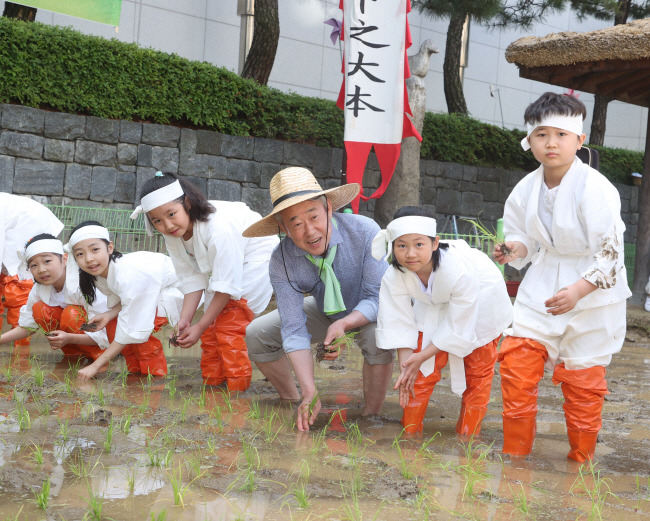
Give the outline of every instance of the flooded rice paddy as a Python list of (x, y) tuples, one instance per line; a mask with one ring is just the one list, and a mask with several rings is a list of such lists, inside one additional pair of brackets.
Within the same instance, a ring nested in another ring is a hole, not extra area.
[(546, 376), (540, 388), (537, 440), (531, 457), (506, 459), (499, 453), (502, 444), (500, 387), (497, 374), (481, 438), (466, 442), (453, 433), (461, 400), (450, 392), (447, 373), (434, 392), (422, 436), (408, 437), (402, 434), (398, 394), (390, 391), (381, 417), (361, 418), (361, 356), (354, 350), (346, 351), (340, 361), (318, 363), (315, 372), (324, 407), (311, 433), (298, 433), (294, 426), (292, 404), (280, 404), (272, 387), (255, 370), (251, 389), (238, 396), (201, 384), (197, 350), (166, 349), (171, 374), (165, 379), (128, 376), (121, 360), (90, 384), (77, 381), (72, 368), (41, 339), (34, 339), (31, 347), (0, 352), (0, 520), (60, 520), (103, 519), (149, 521), (201, 520), (415, 520), (438, 519), (501, 520), (650, 519), (650, 360), (649, 315), (637, 309), (632, 315), (626, 345), (607, 371), (611, 395), (606, 398), (595, 466), (582, 466), (565, 458), (568, 450), (562, 408), (562, 393)]

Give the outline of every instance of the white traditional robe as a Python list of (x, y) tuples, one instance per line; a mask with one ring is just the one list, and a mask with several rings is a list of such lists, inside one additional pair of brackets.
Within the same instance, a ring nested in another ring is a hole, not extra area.
[(16, 251), (24, 251), (26, 242), (37, 234), (47, 233), (57, 237), (62, 231), (64, 226), (48, 208), (30, 198), (0, 192), (0, 262), (8, 274), (12, 276), (18, 274), (21, 279), (32, 279), (31, 273), (19, 269), (20, 261)]
[(277, 237), (244, 238), (241, 233), (248, 227), (262, 217), (242, 202), (209, 201), (216, 209), (207, 222), (193, 222), (193, 237), (194, 255), (198, 270), (192, 263), (181, 238), (164, 235), (165, 242), (180, 282), (179, 287), (184, 294), (205, 290), (204, 309), (209, 305), (216, 292), (230, 294), (233, 300), (246, 299), (249, 307), (255, 314), (260, 314), (266, 308), (272, 294), (268, 266), (272, 251), (278, 243)]
[[(381, 349), (417, 348), (419, 331), (423, 333), (423, 349), (431, 342), (439, 349), (448, 353), (453, 389), (464, 388), (465, 380), (463, 358), (478, 348), (499, 337), (512, 321), (512, 307), (503, 278), (499, 270), (487, 256), (478, 250), (470, 248), (465, 241), (446, 241), (451, 246), (443, 255), (434, 279), (430, 297), (423, 291), (418, 276), (404, 267), (401, 271), (391, 266), (382, 279), (379, 299), (379, 310), (376, 333), (377, 344)], [(431, 375), (435, 366), (435, 356), (421, 364), (420, 371), (424, 376)]]
[(543, 166), (529, 174), (516, 185), (506, 202), (504, 213), (504, 230), (506, 241), (521, 241), (528, 249), (527, 257), (509, 263), (519, 270), (530, 262), (530, 266), (519, 288), (517, 301), (539, 312), (546, 313), (545, 301), (555, 295), (559, 289), (571, 285), (583, 278), (597, 286), (596, 290), (578, 301), (574, 311), (578, 311), (623, 301), (631, 295), (625, 270), (623, 234), (625, 226), (620, 216), (620, 197), (615, 187), (601, 174), (576, 158), (560, 184), (554, 206), (551, 234), (546, 230), (538, 215), (539, 196), (543, 181)]
[(164, 254), (140, 251), (124, 255), (110, 262), (107, 277), (96, 277), (96, 288), (107, 296), (107, 304), (110, 309), (121, 302), (122, 308), (118, 315), (115, 341), (124, 344), (136, 344), (145, 342), (153, 331), (155, 316), (166, 317), (173, 326), (178, 322), (182, 305), (182, 295), (176, 287), (178, 282), (171, 259)]
[[(78, 285), (69, 285), (66, 277), (66, 283), (62, 291), (57, 293), (53, 286), (35, 283), (29, 294), (28, 301), (20, 310), (19, 322), (19, 326), (29, 329), (37, 328), (38, 326), (33, 316), (33, 306), (38, 302), (44, 302), (46, 305), (54, 307), (59, 306), (64, 308), (69, 305), (80, 306), (86, 310), (89, 319), (108, 310), (107, 301), (107, 296), (96, 290), (96, 297), (92, 305), (88, 305)], [(107, 348), (109, 344), (105, 329), (98, 331), (84, 331), (84, 333), (94, 340), (99, 347), (103, 349)]]

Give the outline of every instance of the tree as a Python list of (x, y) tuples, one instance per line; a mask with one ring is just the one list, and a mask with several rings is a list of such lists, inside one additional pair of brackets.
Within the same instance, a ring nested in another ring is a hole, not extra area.
[(255, 7), (253, 37), (250, 50), (245, 61), (241, 76), (245, 78), (252, 78), (262, 85), (266, 85), (272, 69), (275, 58), (280, 32), (278, 9), (278, 0), (255, 0)]
[(13, 18), (25, 21), (34, 22), (37, 11), (36, 8), (29, 7), (11, 2), (5, 1), (4, 6), (3, 17)]
[[(589, 15), (600, 20), (614, 20), (614, 25), (625, 24), (630, 19), (638, 19), (648, 17), (650, 13), (650, 1), (616, 0), (570, 0), (571, 7), (576, 13), (580, 20)], [(611, 99), (597, 94), (595, 97), (589, 141), (590, 144), (603, 146), (606, 128), (607, 107)]]
[(496, 28), (517, 25), (523, 27), (528, 27), (535, 21), (542, 20), (546, 14), (563, 8), (564, 0), (517, 0), (513, 2), (505, 0), (412, 0), (414, 7), (423, 13), (433, 18), (449, 18), (449, 26), (447, 34), (443, 72), (444, 91), (449, 113), (468, 114), (460, 73), (463, 27), (466, 20), (471, 19), (476, 23)]

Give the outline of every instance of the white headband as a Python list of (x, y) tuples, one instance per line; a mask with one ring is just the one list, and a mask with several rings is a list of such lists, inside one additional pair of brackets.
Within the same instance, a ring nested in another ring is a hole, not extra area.
[(531, 148), (528, 139), (534, 130), (538, 127), (554, 127), (574, 133), (580, 136), (583, 134), (583, 120), (581, 115), (574, 116), (552, 115), (533, 125), (527, 123), (527, 136), (521, 140), (521, 146), (526, 151)]
[(30, 244), (24, 251), (18, 250), (17, 254), (22, 264), (21, 268), (25, 270), (28, 268), (28, 261), (38, 254), (47, 253), (51, 253), (63, 255), (64, 251), (62, 242), (57, 239), (41, 239)]
[(436, 236), (436, 220), (430, 217), (418, 216), (404, 216), (396, 219), (389, 223), (386, 229), (377, 233), (372, 243), (372, 254), (374, 258), (379, 260), (384, 258), (391, 252), (391, 245), (393, 241), (403, 235), (412, 233), (419, 234), (435, 238)]
[(94, 238), (104, 239), (110, 241), (109, 231), (105, 227), (97, 225), (90, 225), (77, 229), (71, 236), (68, 243), (66, 244), (65, 249), (68, 253), (72, 252), (72, 248), (78, 243), (83, 240)]
[[(136, 207), (131, 215), (131, 219), (136, 219), (140, 213), (146, 213), (164, 204), (168, 203), (177, 199), (184, 195), (184, 192), (178, 179), (172, 183), (156, 190), (148, 194), (141, 198), (140, 205)], [(145, 216), (145, 223), (146, 229), (149, 235), (152, 235), (154, 231), (147, 216)]]

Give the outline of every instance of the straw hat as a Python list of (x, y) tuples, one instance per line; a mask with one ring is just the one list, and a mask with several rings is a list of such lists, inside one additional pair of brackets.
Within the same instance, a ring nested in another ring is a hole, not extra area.
[(287, 208), (321, 195), (326, 195), (331, 204), (334, 211), (344, 206), (353, 200), (358, 194), (361, 188), (357, 183), (348, 184), (327, 190), (323, 190), (312, 173), (305, 168), (297, 167), (288, 167), (275, 174), (270, 183), (270, 194), (273, 207), (272, 212), (246, 229), (242, 235), (246, 237), (261, 237), (277, 234), (279, 230), (278, 223), (274, 215)]

